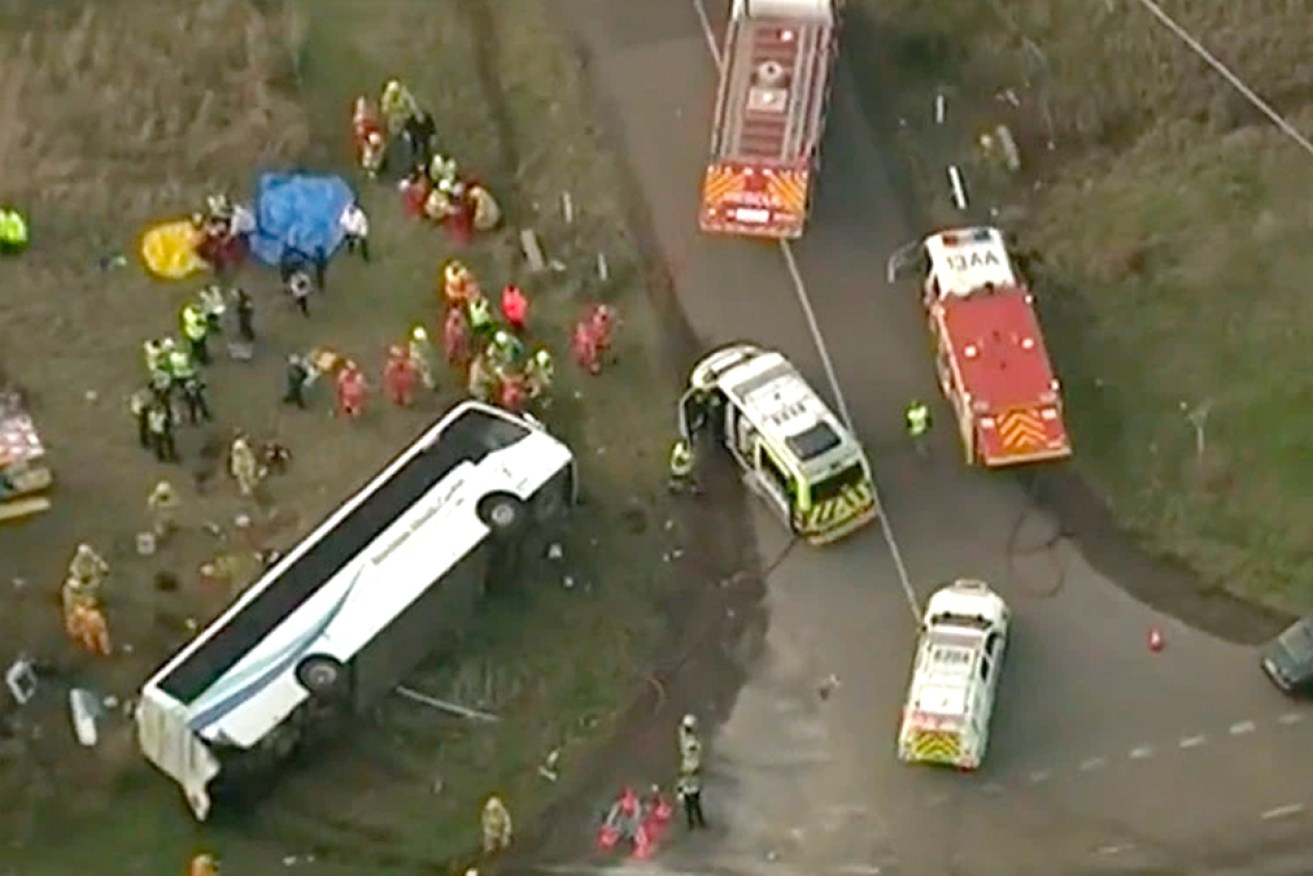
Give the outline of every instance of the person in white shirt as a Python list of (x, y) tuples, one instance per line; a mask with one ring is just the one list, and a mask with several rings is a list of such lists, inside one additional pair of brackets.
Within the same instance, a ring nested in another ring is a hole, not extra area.
[(370, 260), (368, 245), (369, 224), (367, 216), (359, 204), (354, 203), (343, 211), (339, 220), (340, 228), (344, 232), (347, 251), (353, 253), (358, 252), (366, 263)]

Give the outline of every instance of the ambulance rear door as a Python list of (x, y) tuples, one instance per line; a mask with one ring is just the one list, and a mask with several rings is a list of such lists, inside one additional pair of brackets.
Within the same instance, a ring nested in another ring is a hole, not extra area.
[(756, 489), (781, 519), (791, 527), (794, 516), (791, 511), (797, 500), (798, 493), (796, 483), (782, 463), (771, 449), (757, 436), (753, 475), (756, 482)]

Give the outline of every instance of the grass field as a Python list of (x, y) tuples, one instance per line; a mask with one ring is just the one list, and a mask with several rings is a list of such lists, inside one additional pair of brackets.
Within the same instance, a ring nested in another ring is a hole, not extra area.
[[(936, 187), (921, 196), (929, 222), (951, 221), (941, 180), (947, 160), (967, 166), (978, 206), (1016, 207), (1006, 224), (1042, 256), (1037, 279), (1050, 344), (1065, 381), (1080, 470), (1101, 490), (1120, 518), (1156, 552), (1186, 561), (1207, 583), (1287, 609), (1313, 606), (1313, 508), (1303, 447), (1313, 435), (1305, 400), (1313, 390), (1303, 356), (1313, 319), (1302, 285), (1313, 258), (1303, 240), (1309, 212), (1301, 195), (1313, 162), (1134, 0), (919, 3), (862, 3), (858, 27), (876, 33), (895, 49), (883, 69), (904, 86), (901, 113), (913, 122), (901, 139), (918, 177)], [(1171, 0), (1160, 4), (1272, 104), (1307, 132), (1313, 122), (1313, 75), (1303, 60), (1313, 48), (1302, 4), (1242, 2), (1204, 7)], [(1025, 168), (1019, 179), (1001, 179), (970, 153), (977, 133), (1002, 121), (1017, 132)], [(933, 91), (947, 87), (955, 122), (939, 129), (928, 121)], [(1189, 415), (1206, 412), (1203, 452)]]
[[(646, 297), (637, 249), (626, 233), (618, 175), (592, 136), (576, 63), (541, 4), (528, 0), (398, 0), (386, 6), (348, 0), (285, 3), (199, 0), (184, 14), (162, 17), (148, 0), (123, 0), (112, 15), (69, 7), (35, 15), (13, 3), (0, 7), (3, 191), (32, 217), (35, 247), (6, 276), (0, 337), (6, 371), (29, 390), (61, 483), (54, 512), (0, 534), (9, 574), (35, 583), (0, 614), (0, 663), (24, 649), (55, 659), (69, 679), (123, 696), (182, 638), (181, 619), (215, 614), (227, 595), (204, 590), (191, 570), (215, 551), (198, 524), (229, 519), (242, 506), (225, 484), (202, 496), (178, 470), (187, 530), (157, 561), (133, 557), (130, 542), (151, 483), (166, 473), (136, 450), (130, 420), (116, 405), (138, 380), (138, 344), (173, 327), (178, 309), (200, 282), (168, 287), (146, 280), (137, 265), (107, 273), (95, 265), (106, 252), (134, 253), (136, 235), (153, 220), (187, 214), (212, 184), (248, 195), (259, 167), (296, 166), (354, 174), (349, 167), (348, 121), (351, 99), (401, 75), (435, 115), (442, 144), (500, 196), (508, 227), (462, 254), (487, 288), (516, 280), (532, 299), (531, 330), (557, 351), (559, 384), (548, 423), (579, 449), (585, 498), (562, 567), (492, 598), (457, 650), (410, 682), (417, 688), (501, 714), (501, 725), (467, 725), (401, 702), (389, 703), (335, 751), (291, 772), (253, 816), (201, 829), (191, 823), (174, 788), (139, 761), (125, 722), (112, 725), (94, 753), (73, 745), (57, 692), (21, 714), (23, 730), (0, 744), (0, 861), (25, 873), (176, 873), (199, 846), (218, 851), (232, 872), (281, 873), (284, 857), (314, 855), (316, 874), (428, 873), (473, 852), (482, 798), (496, 790), (526, 825), (556, 789), (536, 774), (544, 754), (560, 747), (566, 783), (589, 742), (602, 738), (634, 689), (666, 624), (661, 609), (698, 578), (664, 556), (692, 538), (668, 508), (662, 476), (670, 410), (655, 400), (674, 395), (664, 324)], [(464, 388), (453, 374), (433, 404), (409, 413), (388, 409), (380, 396), (358, 428), (331, 419), (323, 396), (308, 415), (289, 415), (277, 406), (284, 354), (325, 343), (351, 353), (376, 375), (385, 346), (422, 320), (436, 330), (434, 279), (451, 249), (441, 232), (406, 221), (390, 187), (360, 186), (372, 218), (375, 265), (340, 259), (330, 268), (328, 293), (306, 322), (284, 305), (269, 272), (248, 269), (241, 279), (257, 296), (264, 348), (255, 366), (217, 365), (210, 374), (219, 437), (236, 425), (289, 444), (296, 455), (291, 473), (269, 485), (290, 539), (320, 518)], [(55, 585), (75, 542), (94, 541), (114, 566), (108, 612), (116, 638), (133, 652), (97, 667), (71, 657), (58, 629)], [(598, 379), (573, 369), (565, 342), (569, 324), (596, 300), (620, 309), (619, 362)], [(534, 227), (564, 271), (530, 277), (514, 242), (519, 227)], [(162, 565), (184, 580), (179, 594), (155, 593), (148, 582)], [(182, 448), (191, 466), (205, 434), (187, 433)], [(568, 190), (576, 209), (568, 226), (558, 205)], [(606, 253), (610, 280), (595, 276), (597, 253)]]

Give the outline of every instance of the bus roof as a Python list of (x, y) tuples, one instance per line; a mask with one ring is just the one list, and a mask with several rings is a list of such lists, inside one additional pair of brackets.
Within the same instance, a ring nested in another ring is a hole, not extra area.
[(1008, 287), (966, 298), (945, 300), (939, 305), (942, 324), (965, 390), (983, 411), (1000, 413), (1017, 407), (1050, 403), (1056, 399), (1057, 383), (1033, 306), (1032, 296), (1023, 287)]
[[(218, 619), (173, 658), (148, 683), (184, 705), (195, 701), (246, 658), (258, 644), (285, 631), (279, 629), (296, 611), (322, 595), (333, 600), (360, 575), (366, 563), (379, 563), (401, 541), (421, 528), (429, 530), (443, 503), (454, 497), (459, 485), (436, 490), (459, 465), (476, 463), (489, 454), (536, 435), (535, 452), (552, 451), (553, 472), (570, 461), (569, 450), (544, 433), (524, 426), (517, 419), (489, 406), (467, 401), (453, 409), (390, 463), (383, 472), (341, 506), (250, 588)], [(428, 585), (446, 569), (439, 555), (430, 554), (426, 564), (435, 574), (423, 583)], [(431, 543), (454, 547), (450, 529)]]

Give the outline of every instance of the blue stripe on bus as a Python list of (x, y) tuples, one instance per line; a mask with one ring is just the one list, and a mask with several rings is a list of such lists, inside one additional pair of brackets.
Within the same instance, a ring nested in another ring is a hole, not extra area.
[(352, 594), (364, 571), (362, 565), (341, 597), (315, 626), (288, 645), (228, 680), (212, 687), (196, 704), (201, 710), (188, 719), (188, 726), (194, 731), (198, 731), (220, 720), (261, 692), (264, 688), (295, 665), (313, 642), (319, 638), (338, 616)]

